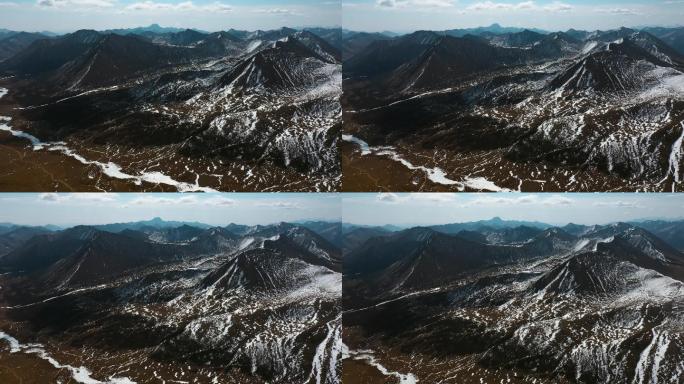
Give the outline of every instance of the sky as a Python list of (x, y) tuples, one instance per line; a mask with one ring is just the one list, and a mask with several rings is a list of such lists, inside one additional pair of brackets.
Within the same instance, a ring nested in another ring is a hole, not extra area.
[(380, 193), (378, 194), (344, 194), (342, 198), (343, 202), (342, 216), (344, 222), (363, 225), (390, 225), (406, 226), (429, 225), (486, 220), (496, 217), (512, 220), (539, 221), (554, 225), (564, 225), (571, 222), (588, 225), (647, 219), (684, 219), (684, 194), (661, 194), (613, 193), (587, 194), (580, 193), (564, 194), (504, 194), (410, 193), (406, 194)]
[(313, 27), (318, 26), (329, 27), (341, 25), (340, 1), (310, 0), (0, 0), (0, 28), (25, 31), (49, 31), (59, 33), (72, 32), (79, 29), (92, 29), (99, 30), (145, 26), (156, 23), (166, 27), (191, 28), (209, 31), (227, 30), (231, 28), (249, 30), (264, 29), (276, 29), (282, 27)]
[(663, 26), (684, 25), (684, 0), (440, 0), (0, 0), (0, 28), (30, 31), (48, 31), (63, 33), (86, 28), (99, 30), (145, 26), (154, 23), (164, 26), (215, 31), (233, 28), (251, 30), (287, 27), (340, 26), (351, 30), (409, 32), (422, 29), (438, 30), (484, 26), (496, 23), (506, 26), (537, 28), (553, 31), (572, 28), (589, 30), (658, 25)]
[(360, 31), (380, 31), (409, 32), (417, 30), (440, 30), (486, 26), (496, 23), (506, 26), (530, 28), (538, 28), (551, 31), (566, 30), (570, 28), (589, 30), (644, 26), (684, 26), (684, 0), (488, 0), (343, 0), (343, 28)]
[(233, 223), (250, 225), (311, 220), (339, 221), (341, 213), (340, 195), (332, 193), (290, 193), (277, 194), (263, 193), (186, 194), (174, 193), (72, 193), (1, 193), (0, 198), (0, 222), (24, 225), (46, 225), (51, 224), (60, 226), (93, 225), (147, 220), (157, 217), (171, 221), (196, 221), (211, 225), (222, 226)]
[(342, 221), (355, 224), (412, 226), (441, 224), (485, 220), (495, 217), (512, 220), (538, 221), (556, 225), (564, 225), (570, 222), (586, 225), (648, 219), (684, 219), (684, 194), (640, 194), (634, 193), (586, 194), (580, 193), (562, 194), (416, 193), (219, 193), (201, 194), (155, 193), (4, 193), (0, 195), (0, 221), (23, 225), (43, 225), (52, 224), (62, 226), (103, 224), (147, 220), (157, 217), (177, 221), (196, 221), (212, 225), (222, 226), (232, 223), (252, 225), (311, 220)]

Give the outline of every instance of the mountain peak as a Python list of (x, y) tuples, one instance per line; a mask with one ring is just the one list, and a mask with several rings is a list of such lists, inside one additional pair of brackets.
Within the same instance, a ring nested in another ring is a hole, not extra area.
[(103, 35), (99, 32), (94, 30), (88, 29), (82, 29), (78, 30), (67, 36), (72, 38), (82, 43), (92, 43)]

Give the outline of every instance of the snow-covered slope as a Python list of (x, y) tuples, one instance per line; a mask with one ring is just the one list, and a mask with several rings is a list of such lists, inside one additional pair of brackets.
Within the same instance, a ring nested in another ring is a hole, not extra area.
[[(6, 318), (0, 321), (0, 328), (14, 338), (39, 342), (41, 350), (64, 366), (83, 367), (93, 382), (108, 382), (110, 377), (124, 378), (137, 384), (154, 379), (169, 382), (180, 380), (199, 383), (250, 383), (292, 382), (324, 384), (340, 384), (342, 274), (315, 261), (327, 256), (334, 259), (340, 253), (326, 241), (304, 228), (285, 223), (260, 227), (258, 232), (237, 235), (223, 228), (202, 229), (186, 226), (168, 230), (146, 228), (142, 231), (129, 229), (116, 234), (85, 227), (39, 236), (17, 250), (23, 255), (37, 260), (20, 261), (19, 253), (2, 263), (14, 273), (2, 276), (2, 314), (22, 316), (20, 323)], [(281, 239), (290, 239), (301, 246), (279, 247), (269, 246)], [(20, 348), (13, 352), (30, 360), (36, 356), (30, 350)], [(62, 250), (49, 258), (47, 249)], [(35, 332), (32, 325), (41, 325), (42, 332)], [(131, 257), (143, 253), (142, 260)]]

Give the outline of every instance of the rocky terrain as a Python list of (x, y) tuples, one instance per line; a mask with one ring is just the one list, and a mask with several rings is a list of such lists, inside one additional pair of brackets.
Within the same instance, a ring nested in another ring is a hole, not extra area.
[(684, 57), (681, 28), (655, 28), (640, 30), (622, 28), (617, 30), (588, 32), (571, 30), (565, 32), (456, 30), (452, 31), (420, 31), (394, 38), (353, 34), (345, 47), (343, 108), (344, 112), (343, 147), (344, 190), (521, 191), (682, 191), (682, 139), (684, 132)]
[[(212, 227), (190, 223), (169, 223), (158, 220), (91, 227), (81, 226), (60, 230), (50, 228), (4, 227), (0, 235), (0, 361), (0, 379), (4, 382), (124, 383), (173, 382), (211, 383), (271, 383), (276, 382), (339, 383), (341, 372), (341, 254), (339, 248), (304, 226), (285, 223), (272, 225)], [(327, 223), (328, 230), (340, 224)]]
[(346, 253), (344, 264), (344, 379), (354, 383), (659, 383), (679, 383), (684, 375), (684, 311), (684, 254), (680, 245), (660, 238), (642, 227), (683, 228), (683, 222), (648, 222), (587, 226), (570, 224), (563, 227), (536, 227), (521, 225), (498, 225), (494, 222), (463, 226), (470, 228), (444, 233), (445, 227), (415, 228), (376, 235)]
[(0, 172), (1, 187), (6, 190), (29, 189), (38, 183), (29, 175), (16, 177), (21, 158), (35, 157), (52, 177), (50, 190), (85, 189), (119, 190), (226, 191), (329, 191), (338, 189), (340, 174), (337, 144), (340, 129), (341, 55), (335, 37), (339, 30), (331, 29), (298, 30), (283, 28), (271, 31), (228, 31), (209, 33), (187, 30), (173, 32), (144, 29), (128, 32), (82, 30), (61, 36), (38, 38), (0, 62), (0, 111), (3, 142), (13, 136), (24, 144), (10, 147), (15, 152)]

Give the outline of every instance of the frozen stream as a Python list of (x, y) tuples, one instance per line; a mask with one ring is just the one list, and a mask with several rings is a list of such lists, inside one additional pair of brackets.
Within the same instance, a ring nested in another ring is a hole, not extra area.
[[(34, 150), (45, 150), (59, 152), (75, 159), (85, 165), (95, 165), (106, 175), (113, 178), (132, 181), (135, 185), (140, 185), (144, 182), (155, 184), (162, 184), (175, 187), (180, 192), (217, 192), (214, 189), (200, 186), (198, 179), (194, 184), (178, 181), (167, 175), (160, 172), (143, 172), (138, 175), (134, 175), (123, 172), (120, 166), (112, 162), (105, 163), (97, 161), (89, 160), (78, 154), (66, 146), (65, 142), (42, 142), (36, 137), (23, 131), (15, 130), (10, 126), (11, 118), (4, 116), (0, 116), (0, 130), (8, 132), (14, 136), (29, 140), (32, 145)], [(0, 98), (6, 95), (9, 91), (5, 88), (0, 88)]]
[(62, 364), (50, 355), (47, 352), (41, 344), (22, 344), (15, 338), (9, 335), (4, 332), (0, 331), (0, 341), (5, 341), (10, 347), (9, 353), (13, 354), (20, 353), (33, 355), (49, 363), (55, 368), (60, 370), (64, 369), (68, 370), (75, 381), (82, 384), (137, 384), (128, 378), (122, 377), (111, 377), (105, 381), (101, 381), (96, 379), (91, 376), (91, 372), (86, 367), (75, 367), (70, 365)]
[(466, 187), (471, 189), (496, 192), (510, 192), (509, 189), (499, 187), (494, 183), (482, 177), (466, 177), (461, 181), (457, 181), (447, 178), (445, 171), (437, 167), (431, 168), (415, 165), (400, 156), (393, 147), (388, 146), (376, 147), (372, 147), (364, 141), (352, 135), (342, 134), (342, 140), (353, 143), (357, 145), (361, 151), (362, 156), (373, 155), (389, 157), (390, 159), (400, 163), (410, 170), (419, 170), (425, 173), (428, 179), (435, 183), (443, 185), (455, 185), (459, 190), (463, 191)]

